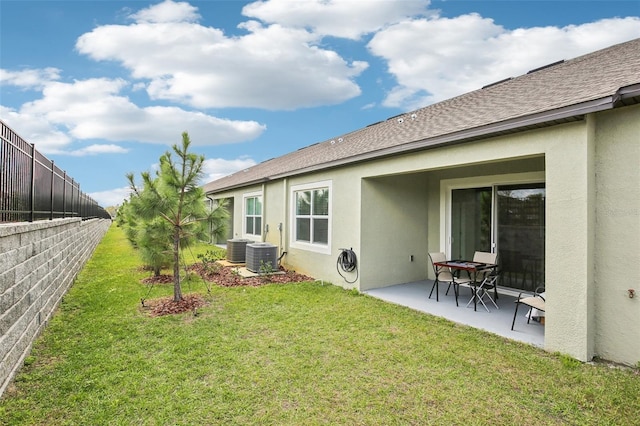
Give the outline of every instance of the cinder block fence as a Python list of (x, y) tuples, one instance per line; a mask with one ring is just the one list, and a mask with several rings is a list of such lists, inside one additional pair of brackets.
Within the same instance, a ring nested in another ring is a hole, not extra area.
[(82, 221), (79, 217), (27, 223), (0, 224), (0, 395), (2, 395), (11, 380), (22, 365), (25, 358), (29, 353), (35, 339), (46, 325), (64, 295), (109, 228), (111, 221), (107, 219), (94, 219)]

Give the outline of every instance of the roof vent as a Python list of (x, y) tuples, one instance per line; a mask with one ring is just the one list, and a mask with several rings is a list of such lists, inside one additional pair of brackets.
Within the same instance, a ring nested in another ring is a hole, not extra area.
[(333, 144), (331, 145), (335, 144), (335, 140), (331, 140), (330, 143), (331, 144)]
[(565, 60), (560, 60), (538, 68), (528, 71), (527, 74), (530, 74), (544, 69), (552, 67), (565, 62)]
[(509, 81), (513, 79), (514, 78), (510, 77), (484, 86), (481, 88), (484, 89), (491, 87), (496, 86), (502, 83)]
[(398, 123), (402, 123), (404, 122), (404, 118), (398, 118), (397, 121)]
[(310, 145), (299, 148), (296, 150), (299, 151), (304, 150), (319, 144), (321, 142), (316, 142), (318, 143), (314, 143)]
[(417, 114), (416, 113), (412, 113), (414, 114), (411, 114), (411, 119), (414, 120), (417, 118)]
[(404, 115), (404, 113), (399, 113), (401, 114), (398, 114), (388, 118), (387, 121), (395, 119)]
[(341, 137), (339, 138), (338, 139), (339, 144), (341, 141), (342, 143), (344, 139)]

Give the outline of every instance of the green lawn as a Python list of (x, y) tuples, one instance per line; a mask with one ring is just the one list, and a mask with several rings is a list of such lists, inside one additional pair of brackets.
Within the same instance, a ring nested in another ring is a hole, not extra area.
[[(230, 425), (234, 424), (315, 425), (531, 424), (622, 425), (638, 424), (640, 409), (640, 376), (636, 370), (584, 364), (516, 342), (326, 284), (307, 283), (228, 288), (213, 286), (210, 296), (201, 281), (185, 285), (183, 291), (204, 293), (211, 304), (193, 313), (178, 316), (150, 317), (140, 306), (148, 288), (139, 281), (149, 273), (139, 271), (139, 260), (118, 229), (113, 225), (35, 346), (21, 371), (0, 402), (0, 425)], [(149, 299), (171, 294), (171, 285), (154, 286)]]

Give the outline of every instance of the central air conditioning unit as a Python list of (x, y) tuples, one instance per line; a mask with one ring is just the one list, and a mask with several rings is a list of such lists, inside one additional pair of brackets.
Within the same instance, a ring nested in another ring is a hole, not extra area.
[(247, 239), (228, 239), (227, 242), (227, 251), (226, 258), (229, 262), (234, 263), (244, 263), (246, 258), (246, 248), (247, 244), (255, 242)]
[(261, 267), (263, 264), (265, 268), (268, 268), (274, 271), (277, 270), (277, 248), (275, 245), (268, 243), (254, 243), (246, 245), (246, 266), (248, 270), (257, 273), (262, 272)]

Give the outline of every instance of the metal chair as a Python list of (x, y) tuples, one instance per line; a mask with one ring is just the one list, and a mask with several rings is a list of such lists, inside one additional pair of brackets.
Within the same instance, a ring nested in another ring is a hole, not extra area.
[(456, 303), (458, 307), (458, 287), (454, 277), (450, 269), (445, 267), (437, 266), (434, 263), (447, 261), (445, 253), (439, 252), (428, 254), (435, 274), (435, 280), (428, 298), (431, 299), (434, 288), (436, 291), (436, 300), (439, 301), (439, 282), (448, 283), (446, 294), (448, 294), (449, 289), (453, 284)]
[[(472, 297), (467, 304), (467, 308), (472, 302), (480, 302), (487, 312), (491, 312), (485, 302), (485, 298), (489, 301), (498, 309), (500, 309), (496, 302), (498, 298), (497, 286), (498, 274), (497, 267), (494, 267), (478, 271), (473, 278), (470, 273), (466, 277), (460, 278), (456, 278), (456, 283), (470, 287), (472, 291)], [(472, 260), (475, 262), (494, 265), (497, 265), (497, 254), (493, 253), (476, 251)], [(488, 291), (493, 290), (494, 296), (492, 298)]]
[[(516, 305), (513, 319), (511, 329), (513, 331), (515, 323), (519, 305), (522, 304), (531, 308), (534, 308), (540, 311), (545, 312), (546, 304), (546, 300), (540, 293), (544, 292), (544, 288), (539, 288), (538, 287), (532, 296), (522, 297), (522, 291), (515, 302)], [(527, 324), (529, 324), (532, 315), (528, 314), (527, 317)], [(538, 291), (542, 289), (542, 292)]]

